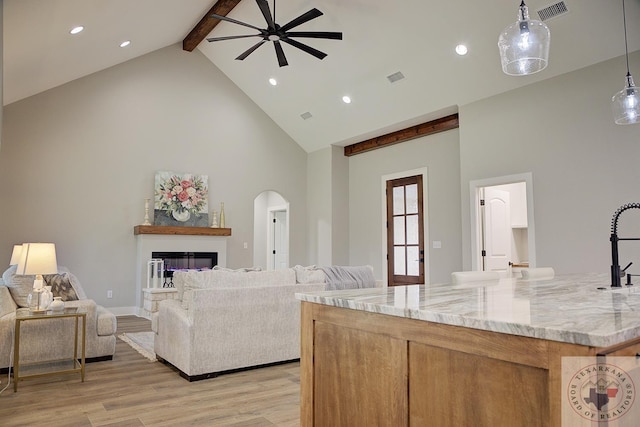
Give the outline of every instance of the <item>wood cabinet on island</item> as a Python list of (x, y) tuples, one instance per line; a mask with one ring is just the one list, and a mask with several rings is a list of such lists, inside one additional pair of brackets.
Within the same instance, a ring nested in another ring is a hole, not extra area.
[(640, 352), (640, 287), (611, 290), (608, 275), (560, 275), (548, 280), (504, 279), (488, 282), (330, 291), (295, 294), (301, 302), (301, 426), (488, 426), (562, 426), (563, 400), (568, 397), (562, 383), (562, 359), (566, 356), (634, 356)]

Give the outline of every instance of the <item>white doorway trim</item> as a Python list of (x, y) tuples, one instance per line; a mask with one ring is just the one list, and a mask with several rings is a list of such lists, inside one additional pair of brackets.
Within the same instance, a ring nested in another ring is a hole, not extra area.
[(285, 205), (268, 207), (267, 212), (268, 217), (267, 222), (267, 249), (268, 261), (267, 270), (277, 270), (278, 268), (276, 261), (276, 257), (273, 252), (276, 250), (280, 250), (281, 248), (276, 247), (276, 235), (275, 237), (272, 224), (277, 212), (285, 212), (285, 237), (283, 242), (279, 242), (279, 246), (286, 246), (286, 253), (284, 259), (286, 266), (289, 267), (289, 252), (288, 248), (289, 240), (289, 207), (288, 203)]
[(470, 181), (470, 207), (471, 231), (470, 235), (471, 239), (471, 251), (472, 271), (479, 271), (481, 268), (481, 255), (479, 249), (480, 233), (481, 231), (478, 225), (480, 220), (480, 189), (485, 187), (522, 182), (526, 183), (527, 216), (528, 224), (528, 248), (529, 266), (532, 268), (536, 267), (535, 234), (534, 208), (533, 201), (533, 179), (531, 171), (526, 173)]
[(424, 255), (425, 265), (424, 284), (429, 286), (430, 280), (431, 266), (429, 252), (430, 245), (428, 219), (429, 206), (428, 197), (428, 170), (426, 167), (381, 176), (381, 196), (380, 201), (382, 217), (381, 223), (382, 249), (382, 276), (386, 286), (388, 286), (387, 280), (388, 276), (387, 257), (387, 235), (386, 220), (387, 216), (386, 195), (386, 185), (387, 181), (402, 178), (421, 175), (423, 180), (423, 219), (424, 241)]
[[(254, 200), (253, 253), (253, 267), (261, 267), (265, 270), (269, 269), (271, 258), (269, 254), (271, 237), (271, 225), (269, 221), (271, 218), (271, 212), (275, 210), (286, 210), (287, 227), (289, 227), (290, 222), (290, 204), (278, 191), (266, 190), (256, 196)], [(289, 228), (286, 229), (287, 247), (290, 247), (288, 240), (290, 235)], [(247, 249), (247, 242), (243, 245)], [(290, 259), (287, 258), (287, 264)]]

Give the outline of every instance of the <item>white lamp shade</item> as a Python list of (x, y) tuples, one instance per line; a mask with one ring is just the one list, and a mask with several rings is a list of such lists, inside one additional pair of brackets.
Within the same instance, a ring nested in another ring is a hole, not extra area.
[(612, 98), (612, 106), (615, 123), (621, 125), (640, 123), (640, 89), (634, 86), (632, 76), (628, 74), (625, 88), (615, 94)]
[(11, 265), (16, 265), (19, 263), (20, 257), (22, 250), (22, 245), (14, 245), (11, 257), (10, 264)]
[(26, 243), (22, 245), (22, 249), (17, 269), (16, 274), (21, 275), (32, 275), (57, 274), (57, 261), (56, 257), (55, 244), (51, 243)]
[(550, 42), (550, 32), (548, 28), (542, 21), (534, 20), (530, 20), (527, 6), (522, 5), (519, 9), (518, 21), (510, 25), (501, 32), (499, 39), (498, 44), (503, 72), (508, 75), (519, 76), (532, 74), (541, 71), (547, 67), (549, 54)]

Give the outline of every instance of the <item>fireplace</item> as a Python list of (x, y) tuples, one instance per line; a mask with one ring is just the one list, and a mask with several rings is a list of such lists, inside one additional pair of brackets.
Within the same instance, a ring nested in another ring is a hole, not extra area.
[(154, 251), (152, 254), (152, 259), (162, 259), (164, 264), (164, 279), (163, 288), (169, 288), (174, 287), (173, 282), (173, 272), (178, 270), (191, 269), (201, 270), (202, 269), (211, 269), (218, 264), (218, 252), (171, 252), (167, 251), (159, 252)]
[[(147, 226), (147, 228), (158, 229), (167, 229), (167, 233), (159, 234), (153, 234), (134, 231), (136, 238), (136, 277), (135, 286), (137, 314), (143, 314), (142, 290), (148, 286), (148, 274), (149, 262), (153, 257), (153, 253), (162, 252), (208, 252), (217, 254), (217, 266), (226, 267), (227, 259), (227, 238), (230, 234), (230, 229), (218, 229), (208, 228), (202, 229), (195, 227), (159, 227)], [(228, 231), (228, 234), (211, 234), (212, 231)], [(203, 229), (207, 234), (193, 234)], [(174, 288), (167, 288), (166, 292)], [(183, 233), (183, 230), (190, 233)], [(139, 228), (144, 226), (135, 226)]]

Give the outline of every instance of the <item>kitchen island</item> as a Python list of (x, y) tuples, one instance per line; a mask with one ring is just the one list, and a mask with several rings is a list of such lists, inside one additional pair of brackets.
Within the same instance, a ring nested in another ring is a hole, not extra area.
[(302, 302), (301, 331), (301, 426), (350, 426), (365, 425), (400, 426), (560, 426), (562, 417), (562, 356), (633, 356), (640, 352), (640, 286), (611, 290), (608, 275), (563, 275), (549, 280), (505, 279), (456, 285), (450, 284), (317, 292), (296, 295)]

